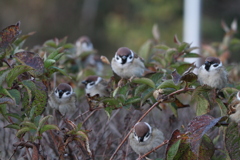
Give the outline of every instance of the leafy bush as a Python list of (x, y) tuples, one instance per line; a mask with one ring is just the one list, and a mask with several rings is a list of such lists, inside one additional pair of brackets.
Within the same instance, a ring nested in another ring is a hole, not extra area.
[[(233, 114), (236, 94), (240, 86), (235, 82), (239, 82), (239, 65), (231, 66), (226, 63), (231, 51), (230, 46), (239, 45), (240, 41), (232, 38), (237, 29), (235, 20), (230, 29), (223, 22), (223, 27), (226, 32), (222, 42), (203, 48), (204, 55), (199, 55), (193, 52), (197, 48), (188, 43), (179, 41), (176, 35), (174, 37), (175, 47), (170, 47), (161, 43), (158, 29), (154, 26), (153, 39), (149, 40), (140, 47), (139, 56), (144, 58), (146, 67), (155, 72), (142, 77), (126, 81), (124, 86), (116, 86), (119, 80), (117, 76), (112, 76), (109, 65), (104, 65), (106, 72), (99, 75), (110, 79), (109, 85), (112, 90), (110, 97), (101, 98), (97, 96), (92, 97), (84, 96), (83, 87), (79, 85), (79, 81), (89, 75), (100, 73), (93, 67), (83, 65), (86, 57), (97, 51), (85, 53), (76, 58), (74, 45), (66, 42), (68, 38), (48, 40), (43, 45), (28, 51), (23, 45), (26, 39), (35, 33), (20, 36), (20, 22), (3, 29), (0, 35), (0, 61), (1, 65), (0, 72), (0, 111), (2, 115), (2, 122), (0, 126), (4, 126), (3, 135), (4, 142), (2, 149), (2, 158), (11, 157), (17, 159), (24, 157), (35, 159), (45, 158), (74, 159), (113, 159), (136, 158), (136, 155), (123, 148), (124, 143), (132, 130), (134, 124), (144, 119), (154, 122), (164, 132), (166, 140), (155, 149), (166, 146), (165, 156), (158, 154), (159, 158), (172, 159), (224, 159), (228, 158), (235, 159), (240, 156), (239, 147), (239, 126), (234, 122), (228, 121), (228, 115)], [(224, 96), (216, 96), (215, 89), (205, 86), (201, 86), (197, 81), (197, 76), (194, 72), (195, 65), (184, 62), (184, 58), (201, 58), (209, 55), (221, 57), (229, 72), (229, 79), (234, 81), (221, 90)], [(51, 115), (52, 109), (48, 107), (48, 96), (56, 82), (68, 82), (74, 87), (78, 97), (78, 110), (69, 118), (60, 118), (58, 114)], [(156, 113), (151, 117), (151, 110)], [(7, 128), (11, 129), (12, 134), (6, 135), (10, 132)], [(150, 153), (141, 156), (142, 159)], [(187, 113), (180, 114), (181, 110)], [(6, 138), (10, 142), (6, 144)], [(27, 148), (23, 152), (22, 148)], [(117, 154), (120, 150), (122, 154)]]

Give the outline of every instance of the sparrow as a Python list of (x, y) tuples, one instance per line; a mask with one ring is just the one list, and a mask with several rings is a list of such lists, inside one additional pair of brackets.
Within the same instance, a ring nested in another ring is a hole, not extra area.
[(94, 95), (98, 95), (100, 97), (109, 97), (110, 93), (110, 92), (108, 88), (108, 83), (100, 77), (98, 76), (90, 76), (88, 77), (81, 83), (85, 85), (85, 90), (86, 94), (90, 96), (91, 97), (96, 96)]
[(153, 128), (146, 122), (138, 122), (137, 125), (136, 123), (132, 132), (129, 137), (129, 142), (132, 149), (138, 154), (139, 154), (139, 157), (150, 151), (159, 145), (164, 141), (164, 137), (163, 133), (159, 130), (155, 128)]
[(78, 56), (82, 54), (84, 52), (86, 52), (93, 51), (94, 47), (93, 49), (93, 45), (89, 37), (85, 36), (81, 36), (76, 42), (75, 44), (76, 50), (76, 55)]
[(120, 77), (126, 79), (128, 79), (132, 77), (139, 77), (143, 76), (144, 73), (146, 68), (145, 67), (144, 62), (142, 58), (138, 57), (138, 55), (133, 52), (133, 51), (126, 47), (120, 47), (115, 54), (116, 55), (112, 58), (111, 65), (113, 72), (115, 73)]
[(235, 113), (231, 114), (229, 117), (231, 120), (237, 123), (239, 123), (240, 121), (240, 91), (239, 91), (236, 96), (236, 98), (233, 103), (235, 103), (236, 104), (234, 108), (235, 108), (236, 112), (235, 110)]
[(219, 90), (225, 87), (226, 87), (228, 81), (227, 74), (226, 70), (225, 69), (222, 64), (222, 62), (218, 59), (220, 58), (213, 57), (209, 57), (205, 59), (205, 63), (199, 68), (198, 73), (198, 81), (199, 81), (201, 85), (207, 85), (211, 87)]
[(66, 115), (68, 113), (73, 113), (76, 109), (76, 95), (73, 91), (72, 87), (69, 84), (65, 83), (60, 83), (49, 96), (49, 102), (48, 100), (50, 107), (51, 107), (59, 111), (62, 115)]

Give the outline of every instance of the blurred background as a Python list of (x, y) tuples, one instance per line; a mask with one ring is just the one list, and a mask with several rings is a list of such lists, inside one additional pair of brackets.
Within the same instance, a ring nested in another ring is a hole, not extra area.
[[(119, 1), (105, 0), (73, 0), (69, 1), (61, 0), (44, 0), (38, 1), (24, 0), (20, 1), (16, 0), (10, 0), (6, 1), (0, 0), (0, 30), (20, 20), (21, 26), (22, 34), (26, 34), (33, 31), (37, 33), (28, 39), (25, 46), (31, 48), (35, 45), (42, 45), (45, 41), (56, 37), (60, 39), (66, 36), (68, 37), (68, 42), (73, 43), (82, 35), (88, 35), (91, 39), (95, 47), (98, 51), (100, 55), (106, 55), (110, 58), (120, 46), (126, 46), (137, 52), (142, 44), (148, 39), (152, 37), (152, 28), (154, 24), (158, 25), (161, 36), (161, 42), (169, 45), (173, 44), (173, 38), (175, 33), (181, 41), (183, 39), (183, 0), (175, 1), (177, 0), (124, 0)], [(234, 18), (240, 19), (240, 11), (239, 13), (240, 0), (202, 0), (201, 9), (201, 41), (203, 44), (215, 41), (221, 41), (225, 33), (221, 27), (221, 20), (224, 20), (229, 26)], [(239, 32), (236, 36), (239, 37)]]

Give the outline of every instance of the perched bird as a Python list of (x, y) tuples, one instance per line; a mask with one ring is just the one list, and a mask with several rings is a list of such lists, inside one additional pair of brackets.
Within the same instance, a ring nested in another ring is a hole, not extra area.
[(68, 113), (73, 113), (76, 109), (76, 95), (73, 91), (72, 87), (69, 84), (65, 83), (60, 83), (49, 96), (49, 102), (48, 100), (50, 107), (51, 107), (57, 110), (59, 110), (62, 115), (66, 115)]
[(153, 128), (146, 122), (137, 122), (139, 123), (135, 124), (133, 131), (130, 135), (129, 138), (130, 145), (133, 150), (140, 156), (150, 151), (159, 145), (164, 141), (164, 137), (163, 133), (159, 130), (155, 128)]
[(111, 64), (112, 69), (119, 77), (127, 79), (133, 77), (139, 77), (143, 76), (145, 69), (146, 69), (144, 63), (143, 59), (137, 56), (133, 51), (126, 47), (122, 47), (120, 48), (119, 48), (112, 59)]
[(198, 80), (201, 84), (202, 85), (207, 85), (213, 88), (217, 89), (221, 89), (225, 87), (226, 87), (228, 81), (227, 74), (226, 70), (225, 69), (222, 64), (222, 63), (218, 58), (214, 57), (209, 57), (205, 59), (205, 63), (199, 68), (198, 73)]
[(233, 103), (235, 103), (236, 104), (234, 108), (235, 108), (236, 112), (235, 110), (235, 113), (231, 114), (229, 117), (231, 120), (237, 123), (240, 123), (240, 91), (239, 91), (236, 96), (236, 98)]
[(76, 42), (75, 44), (76, 48), (76, 55), (78, 56), (82, 54), (80, 53), (92, 51), (93, 49), (93, 45), (89, 37), (85, 36), (81, 36)]
[(99, 95), (101, 97), (108, 97), (110, 93), (109, 89), (108, 88), (108, 83), (100, 77), (98, 76), (91, 76), (87, 77), (84, 81), (81, 82), (85, 85), (85, 90), (86, 94), (90, 96), (91, 97), (96, 96), (94, 95)]

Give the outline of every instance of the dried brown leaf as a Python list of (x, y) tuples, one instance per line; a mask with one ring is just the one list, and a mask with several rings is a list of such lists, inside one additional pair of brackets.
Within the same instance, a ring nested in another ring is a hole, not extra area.
[(227, 118), (226, 116), (215, 118), (209, 115), (205, 114), (206, 115), (203, 115), (196, 117), (192, 120), (190, 122), (188, 125), (187, 130), (190, 134), (189, 135), (190, 138), (189, 138), (191, 146), (192, 151), (193, 151), (197, 156), (199, 152), (199, 148), (201, 143), (202, 137), (212, 128), (217, 124), (222, 121), (226, 120)]

